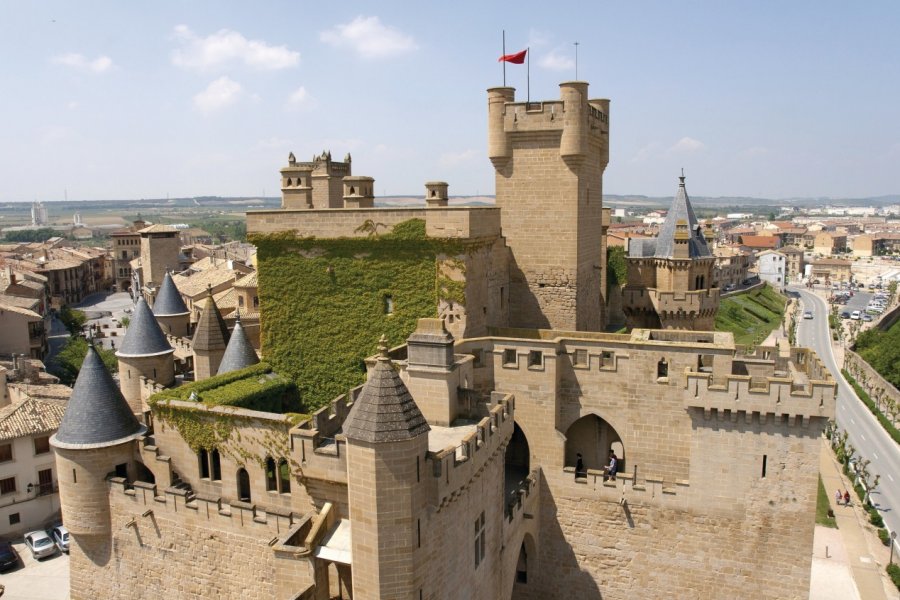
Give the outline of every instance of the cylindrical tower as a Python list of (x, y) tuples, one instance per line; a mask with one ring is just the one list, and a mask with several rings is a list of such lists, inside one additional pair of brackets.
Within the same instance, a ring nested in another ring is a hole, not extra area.
[(587, 150), (587, 124), (586, 117), (588, 82), (571, 81), (560, 84), (561, 96), (564, 106), (564, 121), (560, 144), (560, 155), (568, 162), (583, 160)]
[(511, 144), (505, 132), (504, 124), (506, 108), (506, 103), (515, 102), (515, 88), (509, 87), (497, 87), (488, 89), (488, 155), (495, 167), (498, 168), (512, 156), (512, 149)]
[(137, 303), (122, 345), (117, 352), (121, 391), (135, 415), (143, 415), (146, 409), (142, 399), (141, 375), (164, 386), (171, 386), (174, 382), (174, 350), (165, 336), (144, 299), (140, 298)]
[(166, 273), (165, 277), (154, 302), (152, 312), (164, 333), (178, 337), (187, 337), (190, 333), (190, 312), (175, 284), (170, 273)]
[(107, 476), (111, 473), (129, 479), (136, 473), (134, 442), (146, 433), (146, 428), (138, 422), (97, 353), (91, 345), (86, 355), (58, 430), (51, 438), (50, 443), (55, 448), (61, 509), (64, 521), (73, 538), (71, 557), (73, 576), (71, 583), (71, 597), (76, 599), (98, 597), (91, 583), (91, 565), (102, 566), (109, 560), (111, 549), (111, 517)]

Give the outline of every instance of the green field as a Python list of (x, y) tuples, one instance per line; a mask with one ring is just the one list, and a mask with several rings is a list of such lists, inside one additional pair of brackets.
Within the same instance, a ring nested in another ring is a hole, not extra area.
[(744, 293), (722, 299), (716, 318), (715, 327), (716, 331), (728, 331), (733, 333), (736, 345), (759, 345), (773, 330), (781, 325), (787, 299), (769, 286), (766, 285), (760, 288)]

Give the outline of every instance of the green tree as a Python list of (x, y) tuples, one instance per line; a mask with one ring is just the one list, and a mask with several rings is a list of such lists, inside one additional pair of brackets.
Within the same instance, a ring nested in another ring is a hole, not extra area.
[(60, 309), (58, 317), (70, 333), (72, 336), (80, 333), (82, 328), (87, 321), (87, 317), (83, 311), (71, 308), (68, 306), (64, 306)]
[(11, 242), (43, 242), (60, 234), (52, 228), (39, 228), (8, 232), (5, 233), (5, 240)]
[[(56, 366), (55, 373), (63, 383), (70, 385), (74, 383), (88, 350), (88, 343), (85, 338), (78, 336), (72, 336), (55, 358)], [(108, 370), (113, 374), (117, 369), (117, 360), (114, 350), (108, 350), (101, 347), (95, 347)]]
[(625, 248), (615, 246), (607, 248), (607, 291), (611, 290), (615, 285), (621, 287), (627, 284), (627, 265)]

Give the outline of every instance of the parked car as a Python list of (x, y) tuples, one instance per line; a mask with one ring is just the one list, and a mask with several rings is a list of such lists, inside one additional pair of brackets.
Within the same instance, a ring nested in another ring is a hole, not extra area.
[(849, 319), (851, 315), (850, 314), (848, 311), (842, 311), (840, 314), (840, 318), (845, 319)]
[(861, 316), (861, 312), (858, 310), (853, 310), (850, 316), (851, 321), (852, 320), (860, 320)]
[(735, 289), (735, 285), (731, 283), (725, 285), (724, 290), (725, 292), (729, 292), (734, 290)]
[(869, 314), (864, 314), (862, 317), (862, 321), (869, 322), (873, 321), (873, 317)]
[(60, 525), (52, 528), (49, 531), (51, 538), (58, 549), (62, 552), (67, 553), (69, 552), (70, 538), (69, 532), (64, 526)]
[(6, 571), (16, 567), (19, 563), (19, 557), (16, 551), (10, 542), (4, 541), (0, 541), (0, 571)]
[(51, 537), (43, 530), (39, 530), (26, 533), (24, 537), (25, 544), (32, 553), (33, 557), (37, 559), (53, 555), (56, 553), (57, 549)]
[(814, 317), (812, 311), (805, 311), (803, 315), (803, 318), (806, 319), (813, 319)]

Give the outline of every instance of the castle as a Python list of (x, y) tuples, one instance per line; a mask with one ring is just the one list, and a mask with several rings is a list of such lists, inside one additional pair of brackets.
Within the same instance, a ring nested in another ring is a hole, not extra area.
[[(497, 204), (493, 207), (451, 206), (444, 181), (426, 183), (424, 207), (375, 208), (372, 178), (351, 175), (351, 162), (334, 163), (328, 154), (282, 169), (283, 208), (248, 212), (248, 228), (258, 245), (263, 359), (259, 364), (239, 325), (230, 334), (210, 297), (192, 340), (195, 383), (169, 388), (174, 358), (159, 324), (187, 310), (169, 305), (169, 277), (162, 280), (157, 317), (141, 299), (120, 353), (120, 390), (90, 350), (55, 438), (63, 517), (72, 535), (71, 598), (138, 598), (429, 599), (739, 597), (804, 598), (808, 596), (821, 431), (834, 412), (835, 383), (814, 352), (784, 345), (739, 352), (730, 334), (702, 330), (719, 290), (711, 288), (705, 237), (696, 227), (686, 191), (669, 238), (636, 259), (647, 303), (632, 313), (667, 329), (635, 328), (626, 334), (604, 333), (605, 225), (601, 178), (608, 159), (609, 101), (589, 99), (586, 82), (562, 83), (560, 101), (517, 103), (513, 88), (488, 89), (489, 155), (496, 171)], [(604, 471), (611, 450), (619, 458), (616, 473)]]

